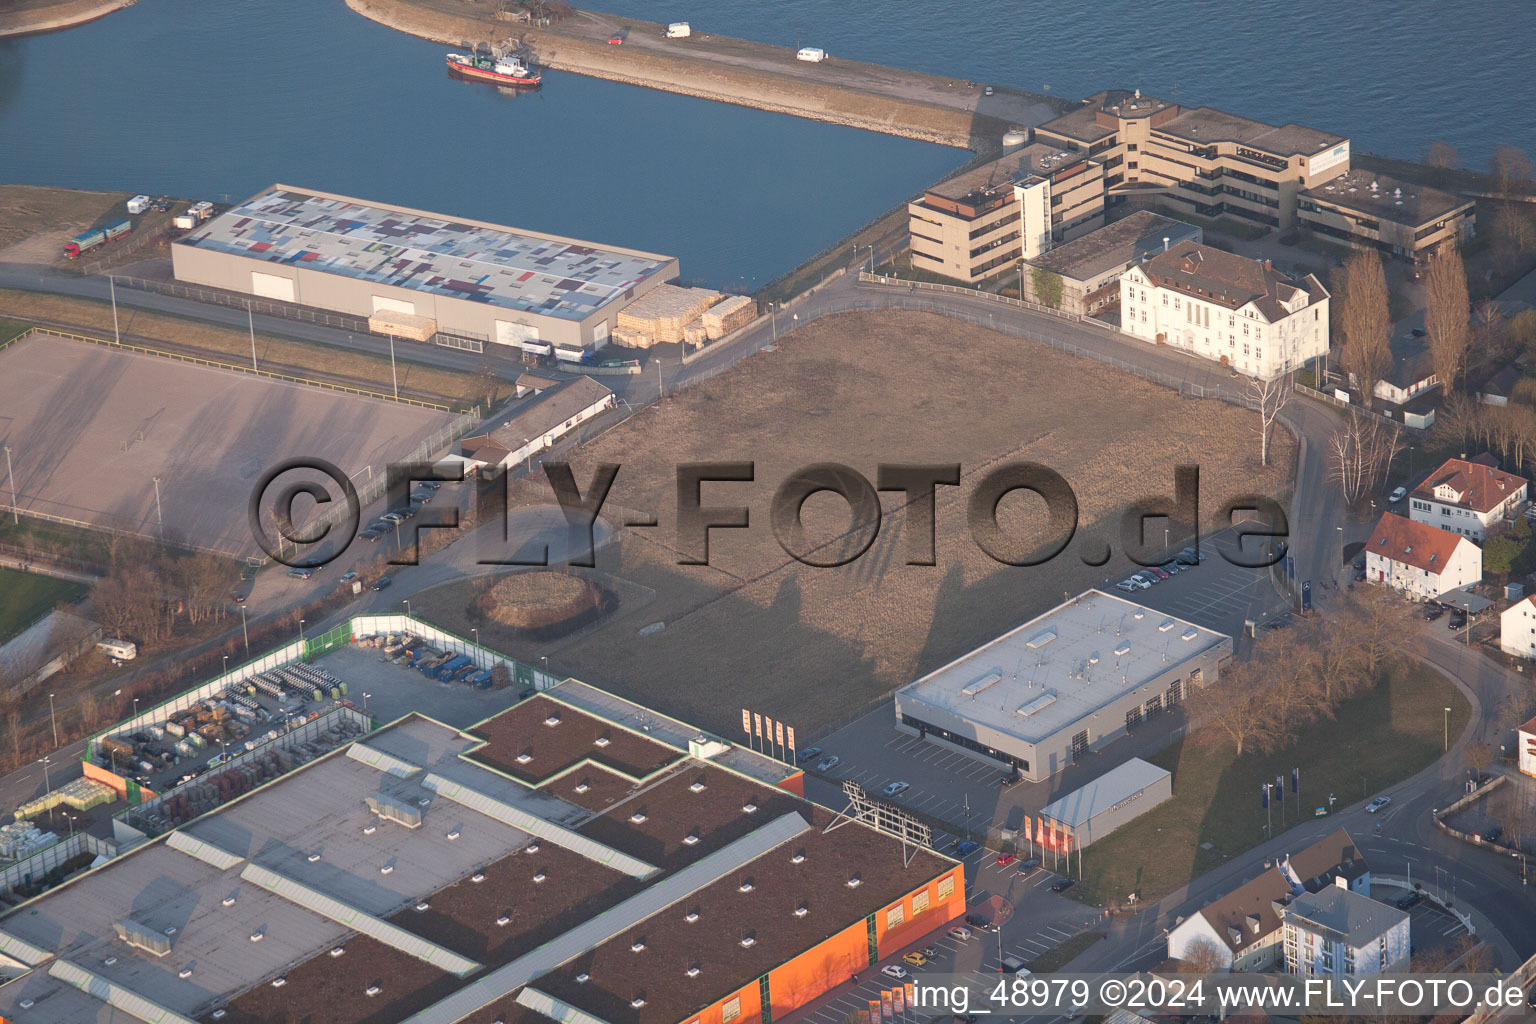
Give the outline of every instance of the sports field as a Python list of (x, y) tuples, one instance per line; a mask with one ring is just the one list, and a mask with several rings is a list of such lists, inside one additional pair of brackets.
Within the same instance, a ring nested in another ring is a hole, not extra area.
[(246, 514), (248, 498), (264, 471), (288, 458), (307, 457), (328, 460), (360, 484), (393, 460), (401, 460), (455, 418), (450, 414), (34, 334), (0, 352), (0, 440), (11, 448), (18, 507), (105, 528), (123, 529), (237, 556), (257, 553)]

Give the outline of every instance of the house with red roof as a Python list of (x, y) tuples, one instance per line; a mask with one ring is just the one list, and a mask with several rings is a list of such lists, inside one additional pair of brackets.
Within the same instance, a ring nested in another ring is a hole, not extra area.
[(1365, 548), (1367, 581), (1388, 585), (1414, 600), (1432, 600), (1448, 592), (1478, 582), (1482, 573), (1482, 553), (1480, 548), (1465, 537), (1388, 512), (1379, 521)]
[(1526, 501), (1528, 485), (1524, 478), (1498, 469), (1491, 457), (1484, 455), (1472, 459), (1450, 458), (1427, 477), (1410, 495), (1410, 519), (1481, 542), (1490, 528)]

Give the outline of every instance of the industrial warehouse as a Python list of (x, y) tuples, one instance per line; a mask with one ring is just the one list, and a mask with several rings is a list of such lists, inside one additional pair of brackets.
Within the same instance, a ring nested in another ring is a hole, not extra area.
[(798, 770), (574, 680), (566, 680), (462, 731), (412, 712), (0, 916), (0, 948), (12, 966), (0, 991), (0, 1018), (15, 1024), (101, 1024), (127, 1016), (160, 1022), (356, 1024), (378, 1020), (480, 1024), (582, 1019), (639, 1024), (711, 1024), (779, 1018), (964, 912), (963, 866), (803, 800)]
[(899, 690), (894, 697), (897, 729), (977, 758), (1014, 766), (1025, 781), (1046, 780), (1087, 753), (1125, 734), (1145, 718), (1182, 703), (1187, 690), (1215, 677), (1232, 654), (1232, 638), (1101, 591), (1089, 590)]
[(582, 241), (276, 184), (176, 241), (171, 250), (177, 280), (367, 318), (386, 317), (401, 321), (398, 333), (443, 331), (550, 356), (552, 345), (576, 352), (605, 347), (621, 311), (639, 297), (679, 275), (676, 258)]

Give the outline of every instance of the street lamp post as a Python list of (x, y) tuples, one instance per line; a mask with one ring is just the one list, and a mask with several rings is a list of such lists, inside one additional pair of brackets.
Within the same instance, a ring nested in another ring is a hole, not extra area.
[(11, 509), (13, 517), (13, 525), (20, 523), (17, 508), (17, 500), (11, 458), (12, 448), (7, 444), (4, 448), (7, 464), (7, 472), (11, 497)]
[[(37, 762), (42, 765), (45, 777), (45, 796), (51, 796), (51, 784), (49, 779), (48, 767), (51, 762), (50, 757), (46, 756)], [(50, 801), (49, 812), (50, 825), (53, 820), (53, 808)]]
[(52, 729), (53, 741), (56, 748), (58, 745), (57, 728), (56, 724), (55, 705), (55, 694), (50, 692), (49, 696), (50, 706), (50, 721)]
[(221, 674), (227, 675), (227, 669), (228, 655), (222, 655), (222, 661), (223, 665)]
[(246, 609), (243, 604), (241, 607), (242, 623), (242, 632), (244, 640), (246, 655), (249, 656), (250, 652), (246, 613)]
[(365, 716), (367, 713), (367, 700), (371, 697), (371, 693), (365, 691), (362, 696), (363, 696), (363, 709)]
[(408, 599), (403, 599), (402, 603), (406, 606), (407, 612), (407, 617), (412, 617), (411, 607), (410, 603)]
[(478, 627), (472, 627), (472, 633), (474, 637), (474, 641), (477, 648), (481, 645), (478, 637)]
[(1448, 753), (1448, 718), (1451, 707), (1444, 707), (1444, 748)]
[(300, 617), (298, 625), (299, 640), (302, 642), (304, 639), (303, 627), (306, 620)]
[(777, 342), (776, 314), (778, 308), (778, 304), (774, 302), (769, 302), (771, 322), (774, 342)]

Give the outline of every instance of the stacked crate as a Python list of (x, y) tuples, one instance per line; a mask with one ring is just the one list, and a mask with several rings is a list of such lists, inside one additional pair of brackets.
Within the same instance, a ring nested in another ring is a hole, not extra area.
[[(663, 284), (619, 312), (613, 339), (617, 344), (629, 344), (633, 347), (647, 347), (651, 344), (675, 344), (684, 341), (683, 331), (722, 297), (721, 293), (706, 289), (688, 288)], [(619, 341), (620, 335), (636, 341)], [(650, 340), (649, 345), (643, 341), (647, 336)]]
[(718, 340), (752, 322), (757, 316), (756, 302), (748, 296), (730, 296), (706, 311), (701, 318), (709, 340)]

